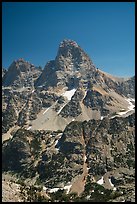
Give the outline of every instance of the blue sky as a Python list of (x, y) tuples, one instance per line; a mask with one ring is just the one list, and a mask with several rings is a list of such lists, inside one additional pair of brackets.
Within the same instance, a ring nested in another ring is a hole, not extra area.
[(111, 74), (119, 76), (133, 76), (135, 73), (135, 3), (133, 2), (74, 2), (49, 2), (23, 2), (2, 2), (2, 67), (8, 68), (12, 61), (19, 58), (23, 58), (37, 66), (41, 65), (44, 69), (45, 64), (50, 60), (55, 59), (59, 44), (62, 40), (68, 38), (76, 41), (85, 51), (90, 57), (95, 65), (100, 69)]

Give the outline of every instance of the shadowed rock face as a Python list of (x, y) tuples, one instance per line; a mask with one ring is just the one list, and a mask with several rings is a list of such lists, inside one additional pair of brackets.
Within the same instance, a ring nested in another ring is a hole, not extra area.
[(14, 61), (9, 68), (8, 72), (7, 73), (4, 77), (3, 81), (3, 85), (9, 86), (10, 85), (16, 80), (17, 80), (17, 79), (20, 75), (21, 73), (18, 66), (17, 65), (15, 61)]
[(57, 76), (55, 70), (56, 72), (55, 61), (53, 60), (51, 61), (49, 61), (46, 65), (43, 71), (37, 80), (36, 80), (35, 84), (36, 88), (38, 86), (40, 86), (44, 84), (47, 86), (56, 86), (57, 84)]

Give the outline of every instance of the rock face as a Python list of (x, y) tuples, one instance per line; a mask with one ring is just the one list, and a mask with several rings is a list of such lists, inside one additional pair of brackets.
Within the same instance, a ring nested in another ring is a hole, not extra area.
[(61, 88), (67, 86), (69, 90), (70, 89), (75, 88), (80, 86), (87, 87), (89, 83), (94, 84), (92, 85), (100, 86), (105, 90), (112, 89), (116, 91), (118, 93), (127, 96), (130, 91), (130, 95), (133, 97), (134, 95), (135, 81), (134, 77), (126, 79), (122, 78), (114, 77), (103, 72), (97, 68), (95, 66), (89, 57), (75, 41), (69, 40), (64, 40), (60, 43), (59, 48), (55, 60), (49, 61), (46, 65), (43, 71), (35, 83), (35, 87), (39, 86), (43, 86), (48, 89), (50, 87), (57, 87)]
[(79, 81), (79, 78), (87, 78), (88, 74), (92, 72), (92, 75), (95, 71), (95, 67), (90, 59), (77, 43), (71, 40), (65, 40), (60, 43), (60, 44), (56, 58), (52, 61), (49, 61), (45, 67), (43, 72), (39, 78), (37, 80), (35, 84), (37, 86), (43, 85), (50, 86), (60, 86), (58, 87), (65, 86), (72, 86), (77, 86)]
[(54, 188), (67, 189), (69, 185), (69, 192), (76, 192), (79, 197), (75, 200), (68, 198), (72, 201), (78, 201), (83, 198), (87, 201), (95, 202), (104, 201), (128, 201), (128, 196), (134, 201), (135, 165), (135, 84), (135, 76), (127, 79), (116, 77), (106, 73), (95, 67), (92, 61), (77, 43), (71, 40), (63, 40), (60, 44), (55, 60), (49, 61), (43, 70), (21, 59), (13, 62), (7, 71), (3, 71), (2, 104), (2, 120), (3, 162), (2, 160), (3, 172), (11, 172), (16, 173), (23, 182), (28, 182), (37, 186), (45, 186), (50, 193)]
[(10, 66), (6, 74), (4, 75), (3, 80), (3, 85), (6, 86), (12, 86), (19, 87), (28, 86), (32, 87), (34, 84), (34, 82), (40, 74), (41, 72), (41, 70), (37, 68), (33, 65), (28, 62), (24, 61), (22, 58), (18, 60), (13, 62)]
[(71, 40), (66, 40), (62, 41), (59, 47), (59, 48), (55, 61), (57, 69), (58, 70), (65, 71), (69, 71), (74, 72), (79, 70), (79, 72), (83, 71), (84, 68), (85, 70), (85, 72), (91, 70), (89, 69), (93, 69), (94, 71), (94, 66), (92, 62), (88, 56), (81, 48), (77, 43)]
[[(47, 63), (43, 71), (37, 68), (33, 65), (20, 59), (12, 63), (8, 70), (5, 74), (3, 78), (3, 132), (6, 133), (10, 127), (16, 124), (22, 126), (29, 124), (34, 120), (38, 120), (31, 126), (35, 129), (36, 123), (39, 124), (38, 119), (41, 120), (41, 114), (44, 114), (45, 119), (43, 118), (45, 126), (43, 125), (38, 127), (38, 129), (44, 128), (52, 130), (64, 129), (65, 125), (66, 125), (73, 120), (83, 121), (93, 119), (99, 119), (102, 117), (107, 116), (111, 117), (114, 113), (118, 113), (123, 110), (130, 111), (129, 106), (134, 103), (135, 78), (124, 79), (116, 77), (114, 77), (95, 68), (94, 64), (87, 55), (77, 43), (71, 40), (65, 40), (61, 42), (55, 59)], [(12, 108), (8, 109), (10, 101), (9, 98), (12, 98)], [(46, 108), (50, 108), (47, 113), (41, 111)], [(56, 118), (55, 123), (53, 121), (53, 116)], [(50, 125), (52, 121), (54, 126)], [(7, 116), (7, 113), (12, 116)], [(126, 100), (132, 100), (130, 102)], [(49, 118), (49, 112), (51, 116)], [(51, 128), (55, 126), (55, 129)]]
[(126, 81), (126, 82), (121, 84), (121, 89), (123, 89), (119, 92), (124, 93), (124, 95), (129, 96), (129, 95), (134, 98), (135, 96), (135, 77), (136, 76), (132, 77)]
[[(99, 180), (99, 177), (104, 177), (105, 183), (103, 184), (107, 189), (112, 188), (108, 181), (109, 181), (110, 176), (113, 177), (113, 181), (115, 188), (122, 188), (125, 184), (125, 191), (131, 188), (131, 183), (133, 184), (134, 180), (135, 156), (135, 134), (134, 130), (135, 122), (135, 116), (134, 114), (125, 118), (104, 119), (100, 121), (91, 120), (87, 122), (72, 122), (65, 128), (64, 132), (36, 131), (30, 131), (23, 129), (18, 130), (10, 141), (3, 144), (3, 170), (8, 171), (9, 170), (20, 174), (25, 178), (32, 178), (38, 175), (36, 183), (40, 180), (42, 184), (49, 188), (65, 186), (69, 181), (72, 185), (81, 174), (82, 176), (85, 166), (88, 172), (84, 174), (86, 180), (87, 174), (91, 181)], [(134, 191), (134, 184), (132, 190), (132, 195)], [(116, 176), (120, 174), (122, 175), (120, 177)]]

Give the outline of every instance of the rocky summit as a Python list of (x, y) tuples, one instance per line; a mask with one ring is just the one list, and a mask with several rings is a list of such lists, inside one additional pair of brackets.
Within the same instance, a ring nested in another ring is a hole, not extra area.
[(135, 202), (135, 77), (123, 78), (117, 77), (104, 72), (95, 66), (90, 58), (80, 46), (75, 41), (66, 39), (60, 43), (55, 59), (48, 62), (43, 69), (32, 64), (21, 58), (13, 62), (8, 69), (2, 69), (2, 165), (2, 196), (3, 202), (15, 201), (20, 202), (65, 202), (69, 201), (74, 202), (80, 202), (84, 201), (91, 202)]
[(53, 87), (54, 86), (60, 87), (66, 86), (70, 88), (73, 86), (77, 86), (81, 78), (87, 78), (89, 73), (92, 74), (95, 72), (95, 67), (90, 59), (86, 53), (82, 50), (80, 46), (77, 45), (77, 43), (71, 40), (65, 40), (60, 43), (60, 45), (55, 60), (49, 61), (45, 67), (44, 70), (41, 75), (37, 80), (35, 84), (38, 86), (44, 85)]
[(7, 73), (4, 74), (3, 79), (3, 85), (6, 86), (10, 86), (18, 88), (23, 86), (27, 87), (35, 85), (34, 84), (34, 80), (40, 75), (41, 71), (41, 69), (39, 68), (37, 68), (32, 64), (28, 62), (27, 62), (22, 58), (21, 58), (16, 61), (13, 62), (10, 66), (7, 72)]

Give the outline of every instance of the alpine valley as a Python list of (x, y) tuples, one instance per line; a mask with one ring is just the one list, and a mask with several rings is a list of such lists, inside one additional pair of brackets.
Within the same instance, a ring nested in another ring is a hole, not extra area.
[(75, 202), (135, 202), (135, 77), (124, 78), (116, 77), (102, 71), (94, 65), (91, 59), (75, 41), (65, 39), (61, 42), (55, 59), (48, 62), (44, 69), (37, 67), (21, 58), (13, 62), (8, 69), (2, 69), (2, 174), (2, 201), (13, 202), (64, 202), (68, 201)]

